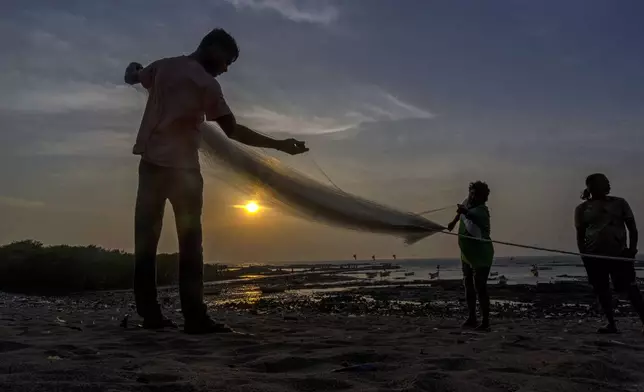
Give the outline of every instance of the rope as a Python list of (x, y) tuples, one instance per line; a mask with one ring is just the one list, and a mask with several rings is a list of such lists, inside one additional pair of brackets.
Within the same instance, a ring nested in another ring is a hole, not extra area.
[(562, 250), (558, 249), (554, 249), (522, 244), (481, 238), (464, 235), (447, 231), (441, 231), (438, 233), (470, 239), (482, 242), (492, 243), (520, 248), (536, 250), (567, 255), (589, 258), (619, 261), (634, 262), (635, 258), (596, 255)]
[[(602, 256), (568, 251), (523, 244), (480, 238), (453, 233), (446, 231), (441, 231), (440, 233), (474, 240), (482, 242), (486, 242), (508, 246), (526, 249), (536, 250), (566, 255), (599, 259), (627, 262), (634, 262), (635, 258), (630, 258), (610, 256)], [(336, 185), (311, 155), (311, 160), (322, 174), (326, 177), (329, 182), (340, 191), (344, 193), (342, 189)], [(454, 207), (450, 205), (440, 208), (423, 211), (415, 214), (420, 215), (425, 215), (445, 210)]]
[(331, 180), (330, 176), (325, 172), (313, 157), (313, 156), (310, 152), (310, 151), (306, 154), (308, 155), (310, 159), (316, 167), (323, 175), (329, 182), (332, 185), (339, 191), (343, 193), (347, 193), (339, 187), (335, 182)]
[(441, 211), (451, 208), (454, 208), (454, 206), (450, 205), (451, 206), (447, 206), (440, 208), (428, 210), (416, 213), (416, 215), (425, 215)]
[[(625, 262), (635, 262), (634, 258), (619, 257), (613, 256), (605, 256), (581, 253), (562, 250), (535, 246), (504, 241), (492, 240), (458, 234), (443, 230), (438, 233), (447, 235), (456, 236), (461, 238), (465, 238), (482, 242), (486, 242), (519, 248), (535, 250), (559, 254), (588, 258), (600, 259)], [(314, 158), (310, 156), (311, 161), (313, 162), (318, 169), (335, 188), (341, 192), (345, 193), (341, 188), (334, 183), (328, 175), (321, 167)], [(428, 210), (417, 213), (417, 215), (424, 215), (445, 210), (454, 207), (450, 205), (441, 208)]]
[[(574, 252), (557, 249), (548, 248), (497, 240), (486, 239), (463, 235), (446, 231), (441, 231), (440, 233), (474, 240), (482, 242), (486, 242), (519, 248), (543, 251), (547, 252), (580, 257), (585, 258), (589, 258), (628, 262), (635, 262), (634, 258), (619, 257), (613, 256), (605, 256)], [(340, 191), (345, 192), (335, 184), (326, 173), (314, 159), (311, 155), (311, 160), (317, 167), (320, 172), (326, 177), (328, 181)], [(417, 213), (417, 215), (424, 215), (445, 210), (454, 207), (450, 205), (441, 208), (428, 210)]]
[[(339, 191), (343, 193), (347, 193), (338, 186), (322, 168), (314, 158), (312, 154), (309, 151), (307, 154), (310, 158), (310, 159), (317, 168), (329, 182), (332, 185)], [(416, 213), (416, 215), (425, 215), (445, 210), (454, 207), (451, 205), (443, 207), (424, 211)]]
[[(628, 262), (635, 262), (634, 258), (595, 255), (548, 248), (496, 240), (486, 239), (463, 235), (442, 230), (438, 233), (475, 240), (482, 242), (486, 242), (508, 246), (526, 249), (536, 250), (566, 255), (599, 259)], [(308, 155), (313, 163), (329, 182), (332, 185), (340, 192), (345, 193), (330, 177), (317, 162), (310, 153)], [(447, 206), (441, 208), (429, 210), (417, 213), (417, 215), (424, 215), (445, 210), (453, 206)], [(132, 86), (138, 91), (142, 93), (147, 93), (147, 91), (137, 86)]]

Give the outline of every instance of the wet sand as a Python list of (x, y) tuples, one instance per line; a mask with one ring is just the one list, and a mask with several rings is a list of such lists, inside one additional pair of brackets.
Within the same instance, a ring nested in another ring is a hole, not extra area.
[[(619, 306), (621, 335), (600, 336), (593, 333), (600, 321), (589, 290), (582, 284), (551, 285), (547, 287), (492, 287), (494, 322), (491, 333), (476, 333), (460, 329), (463, 305), (459, 282), (434, 282), (434, 287), (374, 287), (334, 293), (288, 293), (266, 296), (248, 293), (242, 285), (242, 300), (230, 301), (229, 293), (208, 297), (211, 312), (241, 333), (209, 336), (189, 336), (177, 331), (155, 332), (141, 330), (134, 325), (141, 320), (132, 315), (126, 329), (120, 325), (125, 314), (132, 314), (132, 296), (126, 292), (110, 292), (60, 297), (36, 297), (0, 293), (0, 391), (400, 391), (644, 391), (644, 338), (628, 306)], [(160, 297), (166, 314), (181, 324), (176, 290), (162, 290)]]

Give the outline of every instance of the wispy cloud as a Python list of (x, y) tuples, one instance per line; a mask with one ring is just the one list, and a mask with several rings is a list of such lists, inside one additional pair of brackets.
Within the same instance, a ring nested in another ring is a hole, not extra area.
[(79, 132), (68, 135), (62, 139), (51, 141), (51, 140), (39, 142), (24, 152), (30, 155), (67, 156), (89, 156), (124, 155), (130, 153), (134, 139), (134, 135), (106, 130), (93, 130), (95, 131)]
[(239, 9), (250, 9), (256, 11), (260, 11), (267, 10), (276, 12), (288, 19), (295, 22), (302, 22), (322, 24), (329, 24), (337, 20), (339, 16), (339, 11), (336, 7), (324, 0), (229, 0), (225, 0)]
[(408, 103), (404, 102), (398, 98), (390, 94), (385, 92), (382, 96), (393, 105), (395, 112), (390, 116), (395, 117), (391, 120), (396, 120), (395, 116), (402, 116), (402, 118), (414, 118), (427, 119), (435, 117), (433, 113), (415, 106)]
[(66, 82), (61, 83), (48, 80), (28, 82), (27, 80), (24, 86), (11, 94), (5, 93), (0, 96), (0, 109), (31, 113), (46, 113), (50, 114), (80, 111), (132, 110), (141, 107), (143, 103), (142, 97), (132, 88), (109, 83), (101, 84), (82, 82)]
[(30, 200), (25, 199), (5, 196), (0, 196), (0, 205), (4, 205), (9, 207), (24, 208), (40, 208), (45, 206), (45, 202)]
[(346, 131), (368, 122), (389, 121), (395, 121), (409, 119), (431, 119), (435, 115), (429, 111), (406, 102), (379, 88), (369, 87), (357, 87), (355, 88), (345, 88), (344, 96), (335, 100), (331, 99), (315, 114), (310, 114), (316, 110), (299, 104), (282, 104), (279, 109), (259, 104), (240, 105), (239, 116), (245, 123), (262, 131), (273, 132), (284, 132), (296, 134), (319, 134)]
[(241, 111), (241, 117), (251, 125), (265, 131), (272, 132), (284, 132), (302, 134), (316, 134), (343, 131), (353, 127), (358, 123), (344, 121), (339, 119), (320, 117), (312, 117), (289, 115), (282, 113), (260, 106), (254, 106)]

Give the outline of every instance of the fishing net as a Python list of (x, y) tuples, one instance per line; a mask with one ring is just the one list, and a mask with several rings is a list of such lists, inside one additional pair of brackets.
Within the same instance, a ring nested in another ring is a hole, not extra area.
[(236, 176), (227, 176), (228, 182), (234, 178), (232, 185), (243, 191), (261, 191), (262, 201), (288, 214), (302, 218), (333, 226), (367, 232), (391, 235), (403, 238), (407, 244), (412, 244), (444, 229), (444, 227), (417, 214), (397, 210), (348, 193), (334, 186), (321, 183), (285, 165), (277, 159), (261, 153), (256, 149), (250, 148), (227, 137), (219, 128), (205, 121), (200, 127), (202, 138), (201, 150), (204, 161), (209, 168), (224, 169), (234, 172)]

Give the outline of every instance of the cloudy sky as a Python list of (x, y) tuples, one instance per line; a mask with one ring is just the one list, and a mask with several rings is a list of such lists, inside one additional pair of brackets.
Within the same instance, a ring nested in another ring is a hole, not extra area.
[[(113, 1), (6, 1), (0, 3), (0, 217), (0, 243), (32, 237), (48, 244), (93, 244), (132, 250), (137, 158), (130, 153), (146, 97), (122, 82), (123, 70), (131, 60), (146, 64), (158, 58), (190, 53), (209, 29), (222, 26), (235, 36), (241, 48), (240, 58), (219, 81), (239, 121), (270, 134), (292, 133), (308, 142), (312, 154), (285, 159), (291, 165), (324, 181), (314, 161), (343, 189), (405, 210), (420, 211), (455, 204), (464, 198), (469, 180), (483, 179), (490, 184), (493, 238), (574, 250), (573, 212), (586, 174), (602, 170), (613, 180), (614, 193), (628, 198), (637, 216), (644, 216), (644, 184), (642, 180), (644, 109), (644, 22), (644, 3), (636, 0), (503, 1), (357, 0), (192, 0), (181, 3), (168, 0)], [(347, 259), (354, 253), (364, 257), (441, 257), (459, 254), (453, 237), (435, 236), (409, 248), (396, 239), (325, 227), (286, 217), (273, 210), (251, 217), (232, 207), (249, 198), (207, 173), (204, 245), (207, 260), (252, 261)], [(171, 209), (167, 210), (160, 251), (174, 251), (177, 247)], [(497, 247), (498, 254), (524, 254), (523, 250)], [(452, 212), (434, 213), (434, 219), (446, 223)]]

